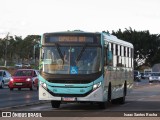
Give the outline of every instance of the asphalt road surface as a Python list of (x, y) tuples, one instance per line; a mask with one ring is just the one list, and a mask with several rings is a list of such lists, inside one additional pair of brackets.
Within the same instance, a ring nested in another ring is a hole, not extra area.
[[(158, 120), (160, 117), (160, 83), (156, 83), (150, 84), (145, 80), (146, 81), (137, 82), (136, 81), (135, 86), (131, 94), (126, 97), (126, 103), (122, 105), (116, 104), (108, 104), (108, 106), (106, 109), (102, 110), (98, 108), (98, 105), (94, 104), (80, 104), (74, 103), (66, 104), (62, 104), (59, 109), (53, 108), (51, 107), (50, 102), (44, 101), (41, 103), (39, 103), (38, 96), (38, 91), (35, 90), (33, 91), (26, 89), (20, 91), (16, 90), (15, 91), (11, 91), (7, 88), (3, 89), (0, 89), (0, 110), (3, 111), (11, 111), (24, 112), (22, 111), (29, 112), (36, 112), (41, 113), (43, 117), (45, 117), (43, 115), (48, 116), (47, 120), (55, 118), (56, 119), (67, 120), (65, 119), (72, 120), (99, 120), (99, 118), (103, 120), (109, 119), (112, 120), (116, 119), (121, 120), (127, 119), (131, 120), (135, 118), (137, 120), (141, 119), (146, 120)], [(145, 116), (142, 116), (147, 114), (151, 115), (149, 116), (151, 117), (143, 117)], [(158, 117), (155, 116), (158, 115)]]
[(38, 91), (36, 90), (30, 91), (30, 90), (26, 88), (19, 91), (18, 89), (15, 89), (12, 91), (9, 90), (8, 87), (3, 88), (5, 89), (0, 89), (0, 111), (3, 107), (4, 108), (15, 106), (18, 106), (26, 104), (37, 103), (39, 102), (38, 97)]
[[(21, 89), (20, 91), (17, 89), (15, 89), (12, 91), (9, 90), (8, 87), (3, 88), (5, 89), (0, 89), (0, 110), (6, 108), (14, 107), (23, 106), (35, 104), (37, 104), (42, 103), (47, 101), (39, 101), (38, 98), (38, 91), (36, 89), (32, 91), (28, 90), (30, 89), (24, 88), (26, 89)], [(150, 85), (148, 82), (148, 80), (143, 80), (140, 82), (135, 82), (135, 87), (139, 87), (143, 86)]]
[(159, 111), (160, 113), (160, 83), (147, 84), (149, 83), (144, 84), (141, 82), (142, 83), (135, 83), (135, 87), (131, 93), (131, 94), (126, 97), (126, 103), (122, 105), (116, 104), (108, 104), (108, 105), (107, 109), (103, 110), (98, 109), (98, 105), (94, 104), (85, 104), (77, 103), (61, 104), (60, 108), (59, 109), (53, 108), (51, 107), (50, 102), (44, 101), (39, 101), (38, 98), (38, 91), (34, 90), (35, 91), (31, 91), (26, 89), (19, 91), (18, 90), (10, 91), (6, 88), (7, 89), (1, 89), (0, 92), (1, 92), (0, 97), (0, 110), (5, 110), (3, 109), (11, 110), (34, 111), (89, 111), (115, 111)]

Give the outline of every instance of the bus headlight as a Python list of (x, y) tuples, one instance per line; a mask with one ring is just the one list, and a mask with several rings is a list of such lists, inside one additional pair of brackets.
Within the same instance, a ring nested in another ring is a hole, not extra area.
[(101, 82), (97, 83), (93, 85), (93, 90), (95, 90), (101, 86)]
[(46, 83), (44, 83), (40, 81), (40, 85), (44, 88), (47, 89), (47, 87)]

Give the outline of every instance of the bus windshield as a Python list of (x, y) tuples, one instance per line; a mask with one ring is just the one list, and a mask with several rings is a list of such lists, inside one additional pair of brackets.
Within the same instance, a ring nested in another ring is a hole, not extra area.
[(64, 46), (56, 44), (55, 46), (43, 47), (42, 54), (43, 52), (43, 72), (53, 74), (90, 74), (98, 72), (101, 70), (100, 67), (101, 48), (99, 47), (90, 47), (86, 45), (82, 46)]

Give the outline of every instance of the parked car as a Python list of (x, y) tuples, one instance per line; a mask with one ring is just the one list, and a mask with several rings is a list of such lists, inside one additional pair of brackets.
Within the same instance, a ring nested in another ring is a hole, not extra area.
[(30, 67), (30, 64), (29, 63), (25, 63), (24, 62), (23, 67)]
[(15, 67), (18, 68), (22, 68), (23, 64), (22, 66), (22, 63), (19, 63), (15, 64)]
[(145, 72), (144, 74), (144, 78), (147, 79), (149, 79), (150, 75), (151, 77), (151, 72)]
[(144, 72), (140, 72), (141, 76), (141, 79), (145, 79), (144, 74)]
[(38, 74), (37, 70), (31, 69), (18, 69), (14, 74), (10, 80), (9, 83), (8, 87), (9, 85), (10, 90), (13, 90), (14, 88), (18, 88), (18, 90), (21, 90), (21, 88), (30, 88), (30, 90), (33, 90), (34, 88), (38, 88), (38, 81), (37, 83), (38, 79)]
[(141, 81), (141, 75), (139, 71), (135, 70), (134, 71), (134, 81), (139, 81), (137, 82)]
[(154, 81), (159, 81), (160, 83), (160, 73), (158, 72), (152, 72), (149, 78), (149, 81), (150, 83)]
[(6, 70), (0, 70), (0, 88), (4, 88), (4, 86), (8, 86), (9, 81), (11, 77), (11, 74)]

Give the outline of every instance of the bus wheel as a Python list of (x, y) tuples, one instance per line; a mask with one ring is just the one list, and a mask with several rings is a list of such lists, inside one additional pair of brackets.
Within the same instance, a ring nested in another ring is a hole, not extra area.
[(51, 101), (52, 108), (59, 108), (61, 103), (60, 101)]
[(107, 102), (99, 102), (98, 104), (100, 109), (106, 109), (107, 105)]
[(111, 98), (112, 100), (111, 95), (111, 83), (109, 84), (108, 93), (108, 102), (111, 102)]
[(119, 104), (124, 104), (125, 102), (125, 96), (124, 96), (120, 98), (119, 99)]

